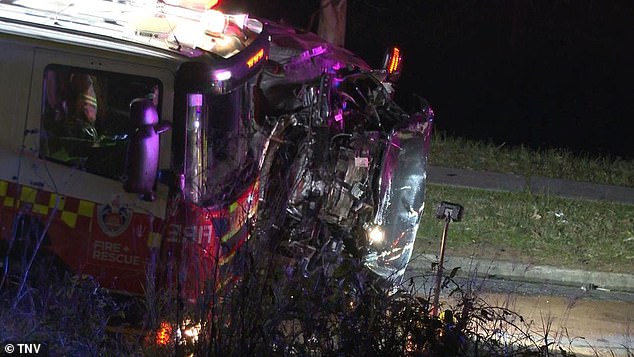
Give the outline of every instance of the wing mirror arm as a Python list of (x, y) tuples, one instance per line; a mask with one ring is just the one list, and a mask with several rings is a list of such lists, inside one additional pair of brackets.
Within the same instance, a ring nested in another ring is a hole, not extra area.
[(130, 136), (130, 140), (126, 157), (126, 169), (127, 179), (124, 184), (124, 190), (127, 192), (140, 194), (141, 199), (148, 201), (153, 201), (156, 196), (154, 190), (157, 178), (159, 161), (159, 135), (165, 132), (171, 128), (171, 124), (166, 121), (158, 122), (158, 113), (156, 108), (152, 101), (148, 99), (141, 98), (133, 100), (130, 106), (130, 118), (135, 124), (135, 131)]

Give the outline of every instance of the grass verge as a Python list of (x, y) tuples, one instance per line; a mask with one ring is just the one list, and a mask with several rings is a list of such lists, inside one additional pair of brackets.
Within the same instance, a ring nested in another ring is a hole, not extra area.
[[(444, 200), (462, 204), (465, 208), (465, 216), (462, 223), (452, 225), (446, 254), (452, 255), (511, 261), (530, 264), (543, 264), (596, 271), (632, 273), (634, 262), (634, 206), (601, 201), (578, 200), (545, 195), (538, 195), (527, 192), (513, 193), (461, 188), (431, 184), (427, 185), (426, 208), (415, 247), (416, 253), (437, 253), (443, 223), (432, 217), (435, 206)], [(563, 149), (533, 150), (522, 146), (514, 147), (452, 137), (441, 132), (434, 135), (429, 158), (430, 165), (517, 174), (524, 176), (539, 176), (629, 187), (634, 187), (634, 160), (621, 158), (596, 157), (586, 154), (577, 154)]]
[(514, 147), (503, 145), (495, 145), (489, 142), (472, 141), (457, 137), (451, 137), (441, 132), (435, 134), (432, 142), (429, 163), (433, 165), (476, 170), (518, 174), (528, 177), (532, 175), (611, 185), (634, 187), (634, 159), (626, 159), (618, 157), (607, 157), (593, 156), (589, 154), (576, 154), (570, 151), (562, 149), (533, 150), (522, 146)]

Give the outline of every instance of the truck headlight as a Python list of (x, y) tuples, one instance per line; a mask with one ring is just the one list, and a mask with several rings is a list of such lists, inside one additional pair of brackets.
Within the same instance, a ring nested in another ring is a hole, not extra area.
[(384, 240), (385, 233), (381, 227), (377, 225), (369, 227), (366, 231), (367, 233), (367, 237), (370, 245), (381, 244)]

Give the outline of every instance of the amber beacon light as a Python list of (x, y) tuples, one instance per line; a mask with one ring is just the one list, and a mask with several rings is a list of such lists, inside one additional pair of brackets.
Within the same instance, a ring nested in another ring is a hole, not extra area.
[(401, 50), (395, 46), (388, 49), (385, 54), (383, 65), (383, 69), (385, 72), (386, 77), (386, 81), (393, 83), (397, 81), (400, 76), (401, 72), (402, 62), (402, 55)]

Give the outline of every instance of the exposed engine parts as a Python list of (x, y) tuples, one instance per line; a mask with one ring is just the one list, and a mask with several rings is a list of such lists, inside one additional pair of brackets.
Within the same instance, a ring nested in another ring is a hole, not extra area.
[[(312, 82), (296, 86), (294, 103), (302, 103), (293, 112), (274, 118), (278, 125), (274, 131), (262, 173), (261, 218), (273, 227), (279, 227), (271, 237), (281, 246), (280, 250), (296, 258), (302, 271), (307, 274), (314, 259), (334, 254), (350, 254), (362, 260), (368, 269), (392, 283), (399, 283), (410, 258), (423, 206), (426, 171), (426, 160), (433, 113), (429, 110), (410, 116), (397, 106), (387, 89), (372, 72), (357, 69), (343, 68), (324, 73)], [(274, 84), (266, 88), (267, 94), (276, 97), (278, 89), (288, 91), (288, 85), (278, 87)]]

